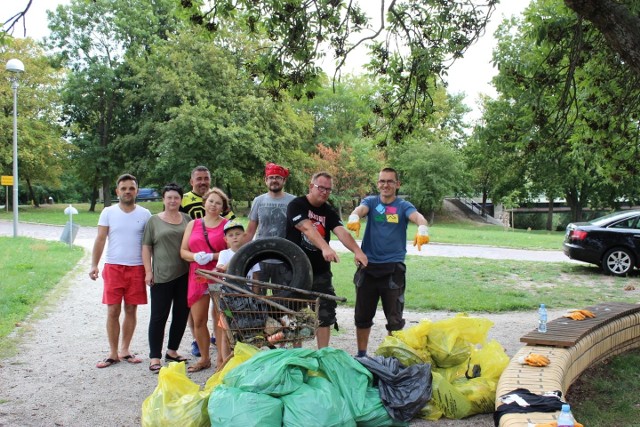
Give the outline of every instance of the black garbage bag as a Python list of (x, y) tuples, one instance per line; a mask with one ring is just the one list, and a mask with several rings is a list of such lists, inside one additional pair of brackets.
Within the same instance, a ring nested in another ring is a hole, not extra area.
[(374, 357), (357, 357), (356, 359), (368, 369), (374, 376), (374, 385), (377, 384), (382, 402), (390, 416), (395, 420), (402, 421), (409, 421), (422, 409), (431, 398), (432, 388), (431, 364), (417, 364), (407, 367), (403, 365), (394, 357), (386, 357), (376, 356)]

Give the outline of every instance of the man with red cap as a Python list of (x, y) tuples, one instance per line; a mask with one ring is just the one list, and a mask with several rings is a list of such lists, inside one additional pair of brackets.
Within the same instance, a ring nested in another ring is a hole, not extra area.
[[(286, 237), (287, 218), (286, 214), (288, 203), (296, 197), (284, 191), (284, 187), (289, 174), (289, 169), (274, 163), (267, 163), (265, 167), (265, 183), (269, 191), (254, 198), (249, 216), (249, 221), (246, 232), (246, 240), (258, 239), (272, 237)], [(260, 277), (262, 281), (286, 285), (291, 282), (292, 272), (288, 265), (278, 260), (265, 260), (260, 263)]]

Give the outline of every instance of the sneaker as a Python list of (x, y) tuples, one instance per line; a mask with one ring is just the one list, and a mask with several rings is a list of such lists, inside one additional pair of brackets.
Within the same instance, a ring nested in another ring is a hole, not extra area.
[(191, 354), (196, 357), (200, 357), (201, 355), (198, 345), (196, 341), (193, 341), (191, 345)]

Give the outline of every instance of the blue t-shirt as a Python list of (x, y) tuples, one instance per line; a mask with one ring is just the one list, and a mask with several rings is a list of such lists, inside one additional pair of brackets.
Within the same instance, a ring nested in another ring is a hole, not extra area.
[(397, 198), (390, 204), (383, 204), (379, 196), (369, 196), (362, 200), (361, 205), (368, 206), (367, 224), (361, 247), (371, 263), (381, 263), (404, 262), (406, 254), (407, 236), (407, 228), (410, 215), (417, 210), (414, 205), (407, 201)]

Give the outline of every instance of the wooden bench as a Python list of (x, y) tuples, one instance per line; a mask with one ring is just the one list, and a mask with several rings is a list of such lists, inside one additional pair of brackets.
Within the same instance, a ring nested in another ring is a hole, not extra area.
[[(526, 343), (512, 358), (509, 364), (501, 376), (496, 391), (495, 407), (501, 406), (499, 397), (518, 388), (525, 388), (536, 394), (559, 390), (565, 395), (573, 381), (587, 368), (609, 357), (640, 346), (640, 304), (618, 303), (605, 303), (585, 308), (596, 314), (596, 318), (577, 321), (563, 317), (549, 321), (547, 333), (540, 333), (535, 330), (523, 336), (520, 341)], [(537, 412), (524, 414), (505, 414), (500, 418), (500, 427), (526, 427), (540, 423), (548, 423), (557, 420), (558, 412), (546, 413)], [(518, 359), (531, 353), (543, 354), (550, 359), (550, 365), (540, 368), (518, 364)]]

